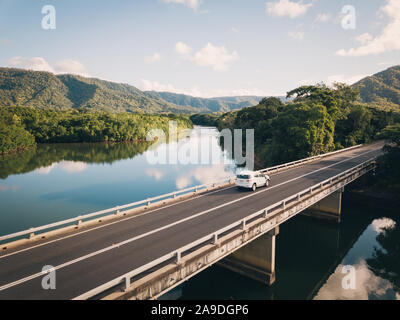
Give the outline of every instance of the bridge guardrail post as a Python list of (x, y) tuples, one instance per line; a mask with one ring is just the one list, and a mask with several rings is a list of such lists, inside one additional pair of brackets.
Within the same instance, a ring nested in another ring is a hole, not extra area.
[(216, 233), (213, 235), (212, 244), (216, 245), (214, 244), (217, 244), (218, 240), (218, 234)]
[(131, 285), (130, 280), (130, 276), (126, 275), (128, 276), (125, 276), (125, 291), (128, 290)]
[(176, 253), (176, 264), (179, 264), (181, 261), (181, 253), (182, 252), (178, 251)]

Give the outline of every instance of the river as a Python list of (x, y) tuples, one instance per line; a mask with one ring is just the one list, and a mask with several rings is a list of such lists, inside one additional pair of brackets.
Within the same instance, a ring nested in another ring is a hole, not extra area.
[[(172, 164), (149, 164), (150, 143), (92, 144), (66, 144), (40, 145), (35, 149), (18, 154), (0, 157), (0, 235), (7, 234), (103, 209), (125, 204), (196, 185), (207, 183), (233, 175), (236, 170), (235, 164), (218, 144), (218, 133), (215, 129), (195, 127), (191, 134), (191, 138), (181, 142), (171, 142), (158, 147), (158, 151), (171, 147), (172, 151), (184, 143), (198, 147), (205, 141), (211, 141), (208, 148), (198, 148), (206, 160), (211, 153), (222, 161), (212, 163)], [(399, 216), (368, 205), (361, 206), (346, 195), (343, 201), (343, 218), (340, 225), (334, 225), (299, 216), (283, 224), (277, 239), (276, 256), (277, 282), (270, 288), (216, 266), (209, 268), (162, 298), (175, 299), (373, 299), (400, 299), (400, 256), (399, 252), (400, 234)], [(355, 279), (350, 288), (344, 288), (343, 280), (349, 267), (355, 270)]]

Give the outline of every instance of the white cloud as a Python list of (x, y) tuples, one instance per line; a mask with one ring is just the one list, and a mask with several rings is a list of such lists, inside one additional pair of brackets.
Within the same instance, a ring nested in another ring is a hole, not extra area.
[(164, 173), (158, 170), (150, 168), (146, 170), (146, 175), (150, 177), (154, 177), (156, 181), (157, 180), (158, 181), (162, 179), (164, 175)]
[(266, 2), (266, 11), (269, 15), (282, 17), (287, 16), (293, 19), (300, 16), (305, 14), (307, 11), (313, 4), (311, 3), (306, 4), (301, 0), (297, 2), (292, 1), (288, 0), (280, 0), (277, 2)]
[(207, 98), (217, 97), (238, 96), (281, 96), (286, 95), (281, 93), (272, 93), (262, 89), (255, 87), (243, 87), (235, 89), (215, 89), (211, 91), (207, 91), (202, 90), (197, 86), (187, 89), (178, 88), (170, 83), (161, 83), (157, 81), (153, 81), (144, 79), (141, 79), (141, 84), (137, 87), (144, 91), (151, 91), (168, 92), (188, 95), (196, 97)]
[(372, 226), (376, 233), (384, 233), (385, 231), (385, 229), (392, 229), (395, 227), (396, 223), (396, 222), (391, 219), (387, 218), (383, 218), (379, 219), (375, 219), (372, 223)]
[(36, 173), (41, 174), (47, 175), (48, 174), (53, 170), (53, 167), (54, 169), (56, 165), (54, 162), (52, 165), (45, 167), (41, 167), (35, 170)]
[(323, 23), (327, 22), (331, 20), (331, 15), (329, 14), (322, 13), (318, 15), (315, 21), (316, 22)]
[(60, 74), (67, 74), (65, 73), (71, 74), (75, 74), (83, 76), (89, 77), (88, 71), (84, 65), (78, 61), (71, 59), (68, 59), (61, 61), (55, 65), (54, 69), (55, 73)]
[(191, 8), (196, 12), (199, 6), (202, 2), (202, 0), (162, 0), (163, 2), (168, 3), (173, 3), (185, 5)]
[(47, 174), (51, 173), (52, 170), (57, 167), (64, 171), (68, 173), (76, 173), (81, 172), (87, 169), (88, 165), (86, 163), (82, 162), (64, 161), (62, 161), (58, 163), (54, 163), (51, 165), (46, 167), (42, 167), (35, 170), (36, 173), (41, 174), (47, 175)]
[(87, 163), (81, 162), (66, 161), (62, 161), (57, 165), (64, 171), (68, 173), (76, 173), (81, 172), (87, 169), (88, 166)]
[(305, 33), (301, 31), (295, 31), (293, 32), (289, 32), (288, 35), (294, 39), (300, 41), (304, 39)]
[(192, 48), (186, 44), (182, 42), (177, 42), (175, 46), (175, 52), (182, 56), (189, 56), (192, 52)]
[(342, 273), (344, 265), (340, 264), (326, 282), (315, 297), (314, 300), (369, 300), (370, 296), (372, 295), (380, 297), (384, 297), (387, 292), (394, 291), (393, 286), (390, 282), (385, 279), (376, 276), (373, 272), (369, 270), (368, 266), (364, 260), (362, 260), (354, 267), (356, 271), (356, 276), (355, 280), (356, 284), (356, 290), (349, 290), (343, 289), (342, 284), (343, 278), (347, 275)]
[(148, 63), (153, 63), (161, 60), (161, 55), (158, 53), (154, 53), (153, 55), (145, 57), (145, 62)]
[(34, 57), (30, 58), (18, 56), (11, 58), (9, 62), (11, 66), (16, 67), (20, 67), (26, 69), (37, 71), (41, 71), (54, 72), (53, 68), (49, 65), (45, 59), (41, 57)]
[(212, 183), (216, 181), (227, 179), (233, 177), (233, 173), (226, 170), (225, 164), (218, 164), (218, 165), (199, 167), (177, 178), (175, 182), (178, 189), (182, 189), (194, 184), (194, 180), (202, 185)]
[(362, 43), (360, 44), (365, 45), (367, 44), (373, 40), (373, 36), (368, 33), (365, 33), (355, 38), (356, 41)]
[(37, 71), (43, 71), (50, 72), (58, 74), (63, 74), (68, 73), (80, 75), (88, 77), (89, 75), (86, 68), (83, 64), (78, 61), (71, 59), (66, 59), (59, 62), (53, 67), (42, 57), (30, 57), (32, 58), (18, 56), (10, 59), (9, 64), (14, 67)]
[(348, 76), (341, 74), (337, 74), (339, 75), (333, 75), (328, 77), (327, 84), (328, 85), (332, 85), (336, 82), (343, 83), (350, 85), (351, 85), (368, 76), (370, 75), (365, 74), (361, 74), (352, 76)]
[(191, 61), (200, 66), (206, 66), (211, 68), (216, 71), (228, 71), (230, 64), (238, 59), (238, 55), (236, 51), (229, 53), (224, 46), (215, 46), (211, 43), (207, 43), (205, 47), (192, 55), (192, 48), (186, 44), (182, 42), (178, 42), (175, 46), (175, 51), (183, 58), (187, 60)]
[(193, 60), (195, 63), (201, 66), (208, 66), (212, 67), (216, 71), (225, 71), (229, 69), (229, 64), (234, 61), (238, 60), (238, 55), (236, 51), (229, 53), (224, 46), (219, 47), (215, 46), (209, 43), (194, 55)]
[[(375, 55), (390, 51), (396, 50), (400, 50), (400, 1), (396, 0), (388, 0), (385, 6), (381, 7), (380, 11), (386, 14), (391, 20), (389, 24), (383, 29), (382, 33), (374, 38), (373, 37), (369, 38), (367, 42), (358, 47), (349, 49), (350, 50), (341, 49), (335, 53), (339, 56), (349, 56), (354, 57), (371, 55)], [(364, 36), (363, 40), (367, 40)]]

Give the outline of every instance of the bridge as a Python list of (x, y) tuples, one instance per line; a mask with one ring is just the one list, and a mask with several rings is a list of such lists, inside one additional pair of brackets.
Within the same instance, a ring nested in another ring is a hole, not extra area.
[[(254, 192), (243, 192), (235, 188), (231, 179), (191, 188), (66, 220), (0, 237), (0, 299), (155, 299), (212, 265), (216, 263), (263, 283), (272, 284), (275, 279), (275, 242), (279, 232), (279, 225), (302, 212), (340, 222), (341, 196), (345, 186), (376, 167), (376, 159), (381, 153), (383, 142), (373, 144), (359, 146), (262, 170), (271, 175), (272, 183), (269, 188), (262, 188)], [(43, 289), (42, 282), (47, 275), (44, 266), (51, 266), (56, 280), (56, 289)]]

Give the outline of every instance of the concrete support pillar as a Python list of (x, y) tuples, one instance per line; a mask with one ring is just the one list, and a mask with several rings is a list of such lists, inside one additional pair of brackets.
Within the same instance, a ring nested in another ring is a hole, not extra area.
[(240, 274), (268, 285), (272, 285), (275, 281), (275, 251), (276, 237), (279, 232), (279, 227), (276, 227), (275, 229), (260, 237), (240, 249), (236, 251), (226, 258), (219, 262), (219, 265)]
[(337, 222), (339, 223), (341, 218), (341, 214), (342, 194), (344, 190), (340, 189), (322, 200), (315, 204), (307, 210), (303, 212), (304, 215), (313, 217), (326, 220)]

